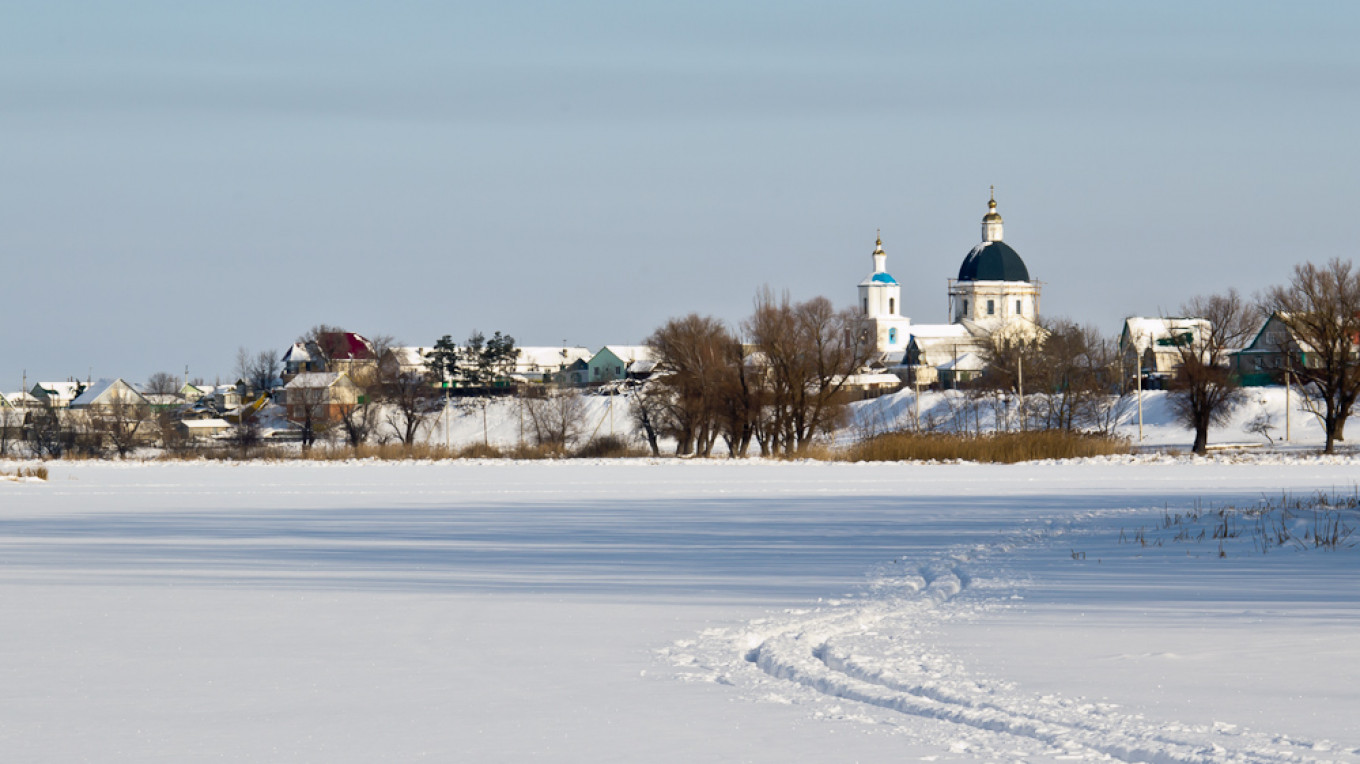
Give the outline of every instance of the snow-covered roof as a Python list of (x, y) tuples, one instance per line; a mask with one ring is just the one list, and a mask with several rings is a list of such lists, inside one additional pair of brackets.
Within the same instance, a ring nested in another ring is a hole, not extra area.
[(520, 352), (516, 364), (517, 371), (523, 372), (538, 369), (556, 370), (561, 366), (569, 365), (576, 360), (584, 359), (588, 360), (592, 354), (588, 348), (579, 346), (530, 346), (517, 348)]
[(400, 366), (404, 368), (423, 367), (433, 348), (423, 347), (402, 346), (389, 348), (387, 352), (390, 358)]
[(983, 371), (987, 366), (986, 362), (976, 354), (969, 352), (959, 357), (940, 364), (937, 368), (943, 371), (955, 371), (978, 372)]
[(158, 394), (143, 394), (144, 398), (151, 404), (161, 406), (167, 406), (185, 402), (182, 396), (170, 393), (160, 393)]
[(895, 386), (901, 384), (901, 380), (897, 375), (884, 372), (865, 373), (853, 374), (841, 379), (846, 386), (865, 387), (891, 385)]
[(187, 419), (181, 421), (182, 426), (189, 430), (224, 430), (230, 427), (230, 423), (223, 419), (217, 418), (195, 420)]
[(80, 408), (93, 405), (112, 403), (115, 396), (120, 397), (124, 403), (135, 403), (146, 404), (147, 400), (141, 394), (120, 378), (109, 379), (105, 378), (97, 381), (92, 384), (70, 403), (71, 408)]
[(309, 372), (296, 375), (285, 387), (285, 389), (296, 389), (327, 388), (339, 382), (341, 378), (347, 376), (342, 373), (336, 372)]
[(72, 381), (64, 382), (38, 382), (37, 387), (48, 393), (49, 397), (53, 397), (59, 400), (72, 400), (75, 396), (80, 383)]
[[(309, 363), (315, 360), (311, 354), (311, 348), (307, 348), (307, 343), (292, 343), (292, 347), (288, 348), (288, 352), (283, 353), (283, 363)], [(319, 350), (316, 355), (322, 355)]]
[(605, 345), (601, 350), (607, 350), (621, 360), (627, 362), (642, 360), (654, 360), (655, 354), (649, 346), (611, 345)]
[(972, 336), (967, 327), (961, 324), (914, 324), (909, 328), (910, 335), (923, 341), (947, 339), (971, 339)]
[(1211, 328), (1210, 322), (1201, 318), (1177, 317), (1130, 317), (1126, 319), (1123, 335), (1136, 351), (1141, 353), (1156, 344), (1170, 346), (1170, 340), (1174, 335), (1193, 334), (1193, 341), (1200, 341)]

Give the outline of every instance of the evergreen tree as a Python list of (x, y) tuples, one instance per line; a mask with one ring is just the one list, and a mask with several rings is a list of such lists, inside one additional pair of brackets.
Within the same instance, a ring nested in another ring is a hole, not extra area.
[(446, 334), (436, 342), (432, 351), (427, 357), (426, 365), (432, 375), (445, 386), (452, 385), (459, 377), (460, 348), (457, 343), (452, 340), (451, 336)]

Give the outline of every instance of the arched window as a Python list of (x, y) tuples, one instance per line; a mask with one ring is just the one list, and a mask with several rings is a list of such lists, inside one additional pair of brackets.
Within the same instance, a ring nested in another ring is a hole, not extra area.
[(889, 344), (896, 344), (897, 340), (897, 329), (894, 327), (890, 327), (888, 335), (889, 340)]
[(894, 315), (896, 311), (895, 304), (895, 298), (889, 297), (889, 313)]

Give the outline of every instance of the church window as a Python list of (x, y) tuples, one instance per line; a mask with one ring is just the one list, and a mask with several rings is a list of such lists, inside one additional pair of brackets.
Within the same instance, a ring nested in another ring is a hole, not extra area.
[(1015, 305), (1015, 310), (1017, 314), (1023, 314), (1022, 305), (1022, 301), (1017, 298)]
[(995, 301), (989, 299), (987, 302), (987, 315), (995, 315)]
[(962, 313), (967, 316), (968, 313), (969, 305), (967, 299), (963, 299), (963, 308)]
[(889, 313), (893, 315), (896, 311), (895, 304), (895, 298), (889, 297)]
[(895, 327), (891, 327), (888, 334), (889, 344), (896, 344), (897, 340), (897, 330)]
[(869, 312), (868, 305), (868, 299), (864, 297), (863, 304), (863, 311), (866, 316)]

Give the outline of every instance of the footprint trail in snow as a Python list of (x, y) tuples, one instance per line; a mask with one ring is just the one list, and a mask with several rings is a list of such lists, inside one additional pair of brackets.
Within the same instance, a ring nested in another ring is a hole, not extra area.
[[(972, 579), (977, 562), (1006, 553), (1019, 544), (1041, 543), (1064, 531), (1052, 527), (991, 545), (954, 551), (932, 561), (894, 565), (898, 572), (879, 577), (866, 597), (824, 603), (813, 609), (793, 610), (730, 628), (713, 629), (661, 651), (686, 679), (734, 685), (752, 699), (809, 704), (817, 715), (862, 719), (935, 743), (955, 759), (1103, 760), (1168, 763), (1360, 761), (1356, 750), (1334, 750), (1327, 741), (1307, 741), (1243, 730), (1231, 724), (1195, 725), (1149, 719), (1109, 703), (1026, 694), (1003, 682), (978, 680), (927, 636), (931, 626), (1003, 597), (1004, 582)], [(972, 604), (960, 602), (966, 592)]]

